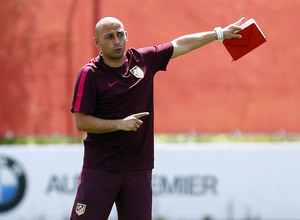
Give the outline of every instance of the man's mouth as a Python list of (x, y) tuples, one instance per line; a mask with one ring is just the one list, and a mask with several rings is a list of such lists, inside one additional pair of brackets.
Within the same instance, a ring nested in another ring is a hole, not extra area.
[(122, 47), (116, 47), (115, 46), (114, 51), (119, 52), (123, 51), (122, 50)]

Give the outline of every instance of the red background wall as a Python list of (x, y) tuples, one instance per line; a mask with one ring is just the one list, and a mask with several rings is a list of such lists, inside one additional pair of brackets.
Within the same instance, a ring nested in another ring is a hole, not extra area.
[(290, 132), (300, 132), (300, 80), (298, 55), (300, 50), (298, 39), (300, 34), (297, 22), (300, 18), (300, 1), (294, 0), (277, 1), (271, 0), (145, 0), (115, 1), (103, 0), (50, 0), (13, 0), (0, 2), (0, 69), (0, 136), (10, 131), (17, 135), (38, 134), (76, 134), (70, 108), (75, 80), (79, 69), (98, 53), (93, 44), (94, 26), (98, 19), (105, 16), (114, 16), (122, 20), (128, 32), (128, 47), (140, 47), (163, 43), (185, 34), (209, 30), (217, 26), (224, 27), (242, 17), (254, 18), (260, 26), (267, 38), (267, 42), (237, 62), (231, 63), (231, 57), (220, 42), (216, 42), (171, 61), (166, 72), (158, 73), (155, 79), (155, 132), (162, 132), (231, 132), (238, 129), (244, 132), (276, 132), (283, 130)]

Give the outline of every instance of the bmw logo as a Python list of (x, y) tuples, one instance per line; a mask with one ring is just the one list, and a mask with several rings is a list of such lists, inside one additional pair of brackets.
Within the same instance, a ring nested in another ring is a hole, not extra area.
[(17, 206), (22, 199), (24, 195), (26, 187), (26, 179), (23, 168), (22, 167), (16, 160), (6, 157), (2, 156), (0, 156), (0, 213), (8, 211)]

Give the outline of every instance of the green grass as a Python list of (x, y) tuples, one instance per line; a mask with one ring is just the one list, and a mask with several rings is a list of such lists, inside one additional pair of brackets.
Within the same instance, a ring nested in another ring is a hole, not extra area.
[(82, 143), (83, 139), (83, 137), (81, 136), (26, 136), (22, 137), (17, 137), (9, 138), (1, 137), (0, 140), (0, 144), (4, 145), (5, 143), (6, 145), (13, 144), (22, 144), (29, 145), (48, 144), (71, 144)]
[(228, 134), (222, 133), (224, 134), (192, 134), (194, 133), (188, 134), (160, 134), (155, 136), (155, 142), (160, 143), (185, 143), (192, 142), (196, 143), (209, 142), (284, 142), (295, 142), (300, 141), (300, 134), (288, 134), (284, 133), (268, 134), (243, 134), (239, 132)]
[[(196, 143), (211, 142), (211, 143), (216, 142), (284, 142), (300, 142), (300, 134), (291, 134), (283, 132), (279, 133), (269, 134), (257, 134), (259, 133), (252, 134), (237, 132), (233, 133), (207, 134), (198, 134), (194, 133), (184, 134), (155, 134), (155, 143), (188, 143), (192, 142)], [(12, 137), (0, 137), (0, 144), (26, 144), (30, 145), (35, 144), (73, 144), (82, 143), (83, 139), (85, 135), (71, 136), (65, 136), (56, 135), (52, 136), (34, 136)]]

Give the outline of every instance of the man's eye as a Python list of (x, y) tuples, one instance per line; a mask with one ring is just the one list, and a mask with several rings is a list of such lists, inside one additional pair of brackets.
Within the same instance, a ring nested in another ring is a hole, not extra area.
[(120, 37), (123, 37), (124, 35), (124, 33), (118, 33), (119, 38)]
[(107, 39), (112, 39), (112, 35), (110, 35), (105, 38)]

